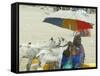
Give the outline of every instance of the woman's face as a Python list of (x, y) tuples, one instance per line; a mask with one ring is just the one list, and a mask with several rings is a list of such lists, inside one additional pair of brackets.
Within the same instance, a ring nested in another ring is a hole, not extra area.
[(72, 48), (71, 55), (76, 55), (77, 53), (77, 51), (75, 47), (73, 46)]

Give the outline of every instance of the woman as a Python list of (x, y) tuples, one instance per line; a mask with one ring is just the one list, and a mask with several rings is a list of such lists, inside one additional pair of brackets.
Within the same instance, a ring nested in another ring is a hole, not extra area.
[(61, 62), (61, 69), (68, 69), (72, 68), (72, 47), (73, 45), (71, 41), (69, 41), (67, 45), (68, 45), (67, 49), (63, 52), (63, 54)]
[(73, 68), (81, 68), (84, 63), (85, 55), (84, 49), (82, 44), (81, 43), (81, 36), (79, 35), (77, 35), (74, 37), (73, 44), (76, 48), (77, 52), (75, 56), (74, 54), (72, 61), (73, 65)]

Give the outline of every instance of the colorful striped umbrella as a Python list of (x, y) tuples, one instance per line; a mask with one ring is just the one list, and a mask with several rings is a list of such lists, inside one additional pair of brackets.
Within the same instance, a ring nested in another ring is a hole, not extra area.
[(87, 22), (76, 19), (72, 19), (66, 18), (67, 19), (63, 18), (59, 18), (51, 17), (47, 17), (49, 18), (45, 18), (44, 22), (46, 22), (60, 27), (69, 29), (75, 31), (80, 31), (88, 29), (92, 29), (93, 27), (91, 26), (93, 25)]
[(59, 11), (52, 13), (46, 16), (46, 18), (52, 17), (57, 18), (71, 19), (73, 19), (77, 20), (75, 19), (87, 22), (94, 24), (95, 24), (95, 17), (90, 15), (91, 14), (86, 13), (86, 11), (82, 10), (73, 11), (69, 10), (70, 11), (66, 10), (59, 10)]

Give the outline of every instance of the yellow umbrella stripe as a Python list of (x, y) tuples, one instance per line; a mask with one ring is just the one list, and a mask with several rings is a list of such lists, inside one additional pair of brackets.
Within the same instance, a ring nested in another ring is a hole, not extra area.
[(72, 19), (64, 19), (61, 27), (69, 29), (75, 31), (77, 30), (77, 21)]

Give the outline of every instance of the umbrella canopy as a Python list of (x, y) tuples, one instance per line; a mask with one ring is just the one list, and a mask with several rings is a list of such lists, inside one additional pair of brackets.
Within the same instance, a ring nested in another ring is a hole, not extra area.
[(92, 28), (92, 25), (90, 23), (76, 19), (71, 19), (65, 18), (67, 19), (63, 18), (59, 18), (49, 17), (45, 19), (44, 22), (50, 23), (57, 26), (69, 29), (75, 31), (82, 31), (83, 30)]
[(90, 23), (94, 24), (92, 19), (90, 15), (85, 12), (87, 11), (81, 10), (73, 11), (69, 10), (71, 11), (65, 11), (62, 10), (58, 11), (54, 13), (52, 13), (45, 18), (52, 17), (59, 18), (63, 18), (67, 19), (65, 18), (70, 19), (76, 19)]

